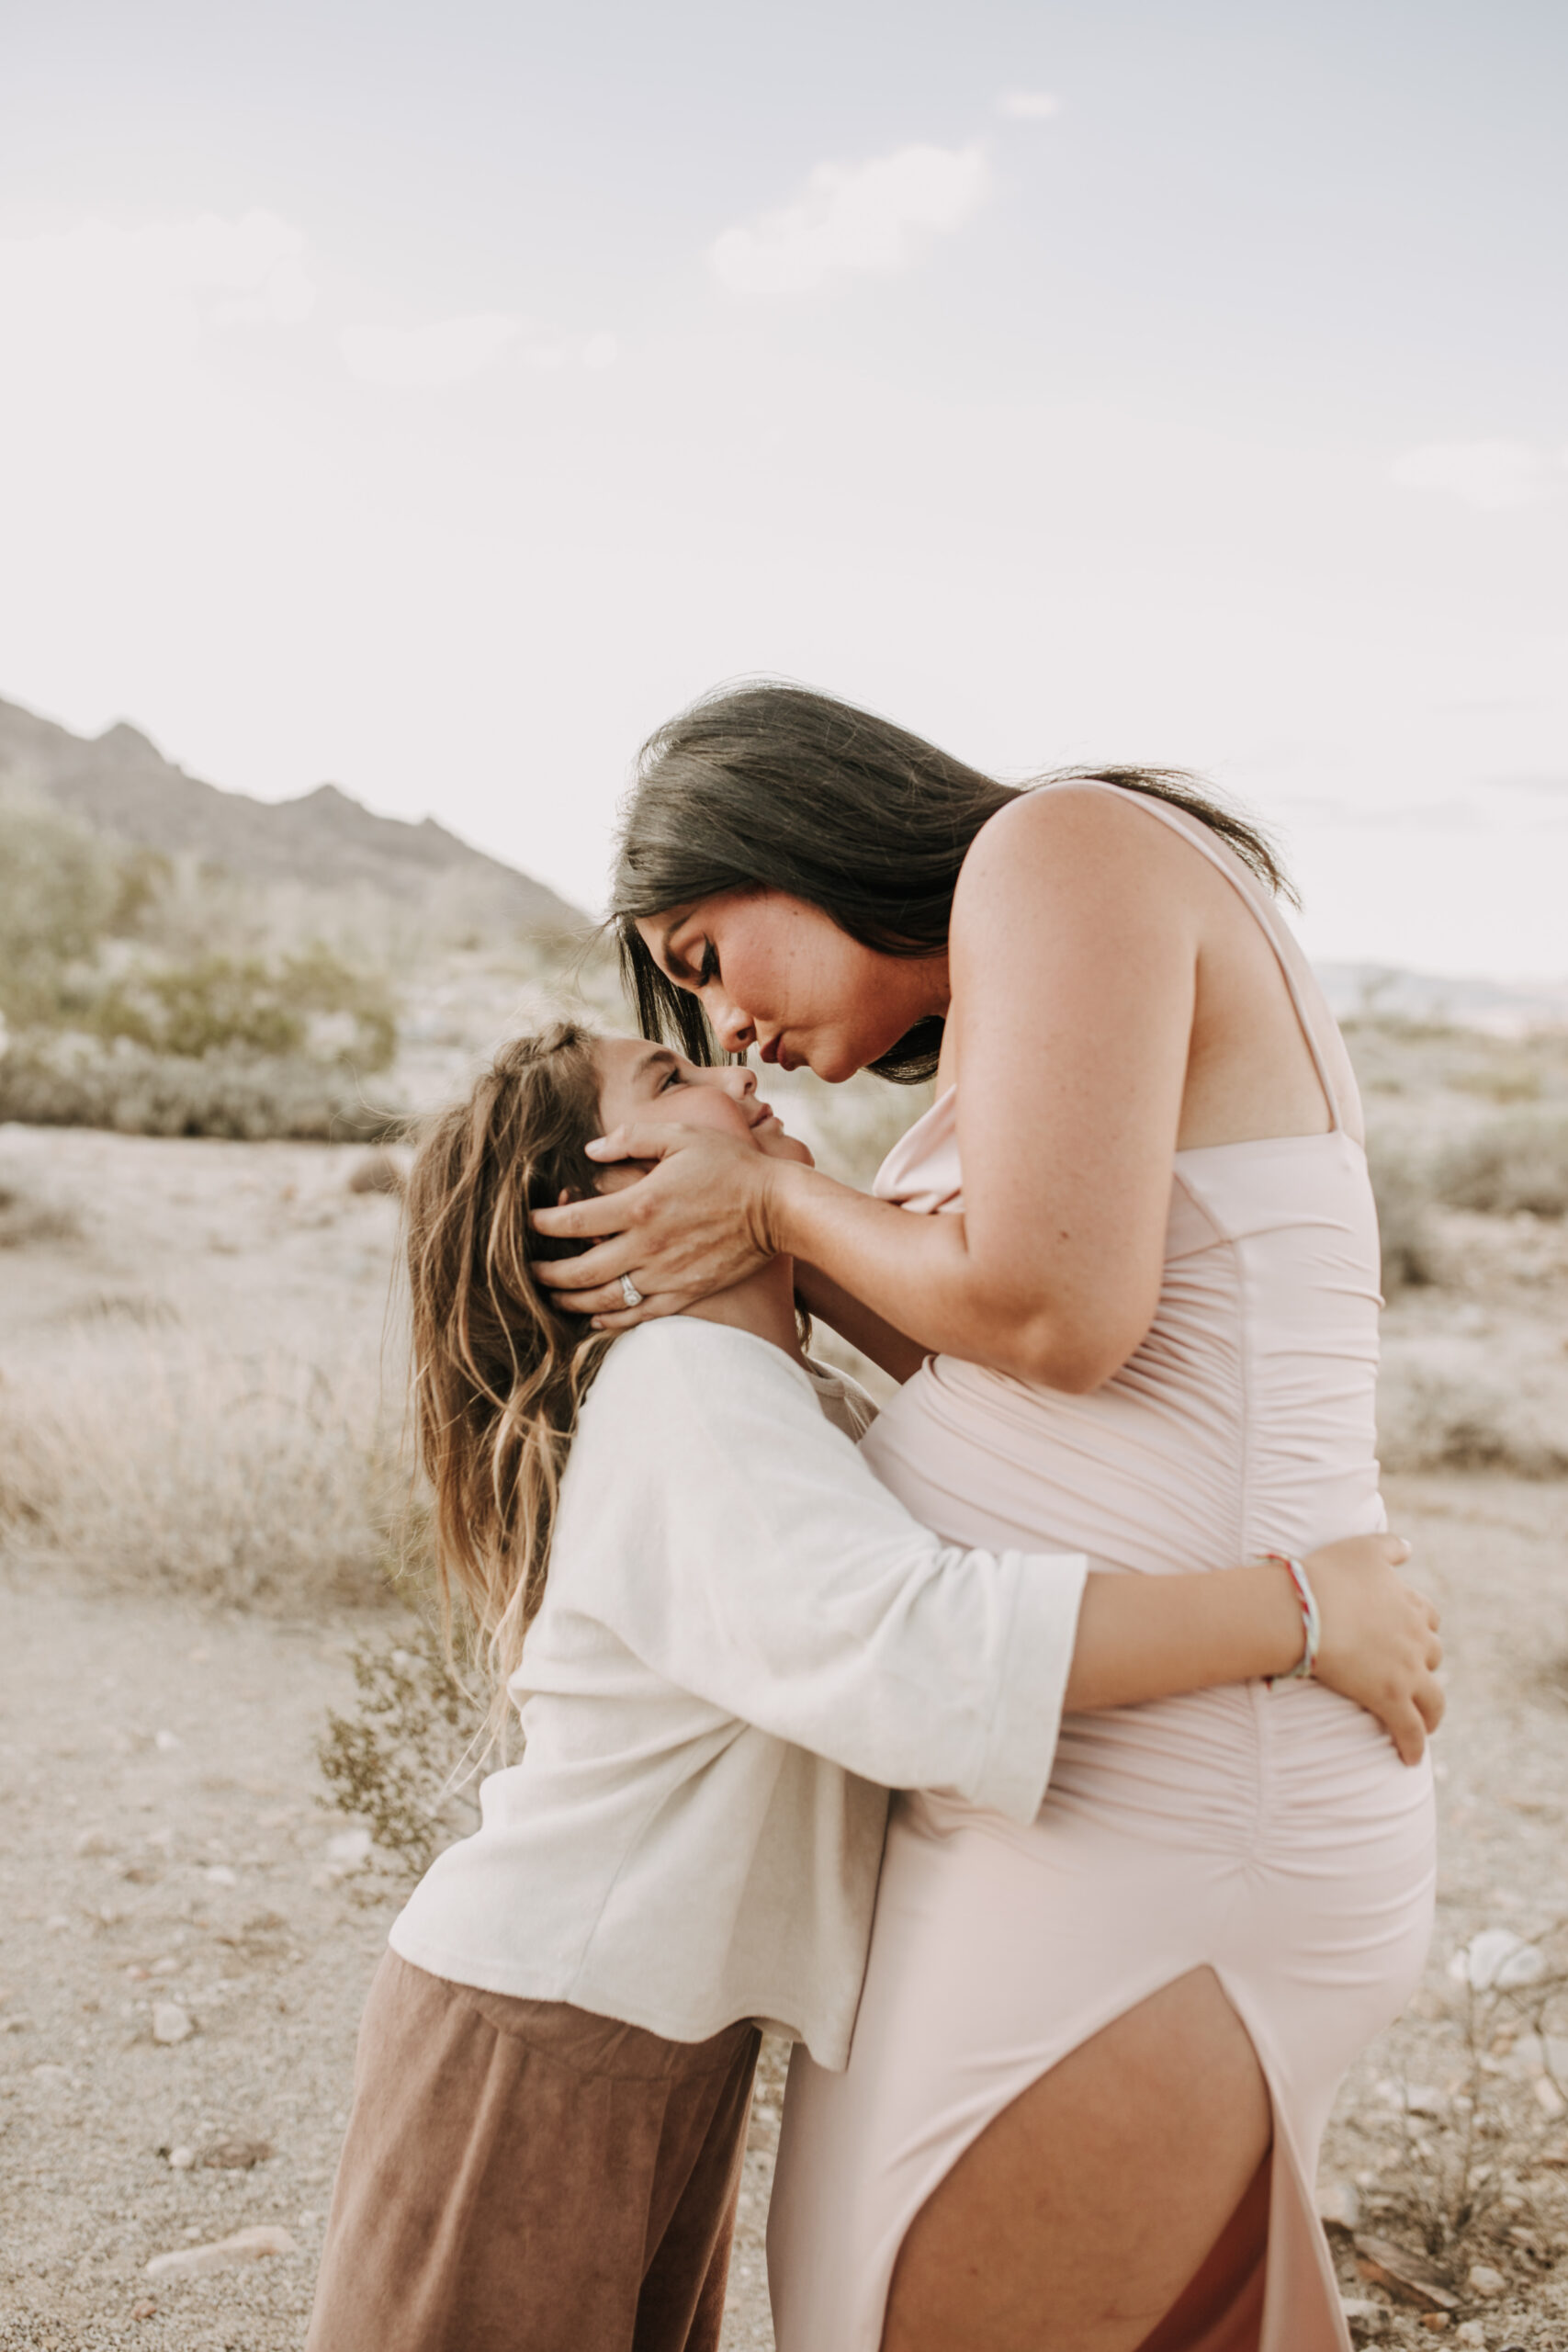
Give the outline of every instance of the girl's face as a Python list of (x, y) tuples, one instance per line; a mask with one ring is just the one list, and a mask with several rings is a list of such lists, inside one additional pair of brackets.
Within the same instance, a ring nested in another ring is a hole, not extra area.
[(694, 1065), (666, 1047), (637, 1038), (611, 1037), (599, 1040), (596, 1050), (600, 1074), (600, 1114), (605, 1133), (624, 1125), (669, 1124), (691, 1127), (705, 1127), (742, 1138), (771, 1157), (810, 1162), (810, 1153), (805, 1145), (788, 1134), (767, 1102), (758, 1097), (756, 1073), (739, 1066), (704, 1068)]
[(839, 1083), (889, 1051), (920, 1019), (948, 1008), (946, 959), (894, 957), (860, 944), (817, 907), (782, 892), (757, 888), (728, 892), (637, 922), (642, 941), (666, 977), (698, 998), (721, 1045), (737, 1053), (755, 1045), (762, 1060), (790, 1070), (805, 1064), (828, 1083)]

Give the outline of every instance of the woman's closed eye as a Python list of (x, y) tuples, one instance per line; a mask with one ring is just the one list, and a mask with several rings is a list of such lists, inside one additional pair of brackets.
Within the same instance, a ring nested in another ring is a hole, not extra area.
[(687, 1073), (680, 1065), (675, 1065), (669, 1069), (660, 1080), (656, 1091), (660, 1094), (674, 1087), (686, 1085), (690, 1082)]
[(697, 985), (699, 989), (711, 985), (719, 978), (719, 964), (716, 952), (711, 941), (705, 941), (697, 972)]

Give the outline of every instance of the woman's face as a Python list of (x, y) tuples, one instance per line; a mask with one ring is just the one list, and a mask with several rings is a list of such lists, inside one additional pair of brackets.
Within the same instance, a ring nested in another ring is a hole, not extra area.
[(838, 1083), (889, 1051), (919, 1020), (947, 1008), (945, 959), (892, 957), (860, 944), (816, 906), (781, 892), (757, 888), (724, 893), (655, 917), (638, 919), (637, 928), (646, 946), (666, 977), (698, 998), (721, 1045), (737, 1053), (756, 1045), (762, 1061), (789, 1070), (807, 1064), (825, 1081)]
[(769, 1104), (758, 1096), (755, 1072), (738, 1066), (702, 1068), (690, 1063), (668, 1048), (637, 1038), (612, 1037), (598, 1041), (597, 1057), (600, 1072), (600, 1114), (605, 1133), (624, 1125), (668, 1124), (710, 1129), (738, 1136), (771, 1157), (809, 1162), (811, 1155), (805, 1144), (789, 1136)]

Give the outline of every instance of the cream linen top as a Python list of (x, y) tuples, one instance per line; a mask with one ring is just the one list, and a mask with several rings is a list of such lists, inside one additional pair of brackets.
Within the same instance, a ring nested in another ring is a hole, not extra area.
[(1025, 1823), (1037, 1813), (1050, 1771), (1088, 1562), (1083, 1557), (967, 1549), (940, 1542), (880, 1485), (839, 1421), (863, 1428), (852, 1385), (801, 1367), (763, 1339), (689, 1317), (640, 1325), (614, 1346), (584, 1403), (561, 1490), (545, 1597), (512, 1685), (526, 1743), (520, 1761), (482, 1782), (480, 1829), (439, 1857), (392, 1928), (390, 1944), (406, 1961), (447, 1980), (508, 1995), (566, 2002), (687, 2042), (750, 2016), (774, 2024), (831, 2068), (845, 2064), (869, 1940), (889, 1787), (941, 1786)]

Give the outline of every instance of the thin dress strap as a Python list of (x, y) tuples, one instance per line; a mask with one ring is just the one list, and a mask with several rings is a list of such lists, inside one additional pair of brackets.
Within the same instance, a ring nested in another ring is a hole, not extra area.
[(1258, 882), (1238, 858), (1203, 821), (1172, 803), (1091, 777), (1071, 777), (1043, 787), (1049, 791), (1085, 788), (1113, 794), (1124, 803), (1137, 807), (1179, 833), (1229, 882), (1263, 931), (1278, 962), (1328, 1107), (1333, 1131), (1357, 1132), (1342, 1116), (1339, 1091), (1331, 1074), (1330, 1061), (1318, 1023), (1318, 1015), (1333, 1029), (1332, 1016), (1301, 946), (1270, 903)]

